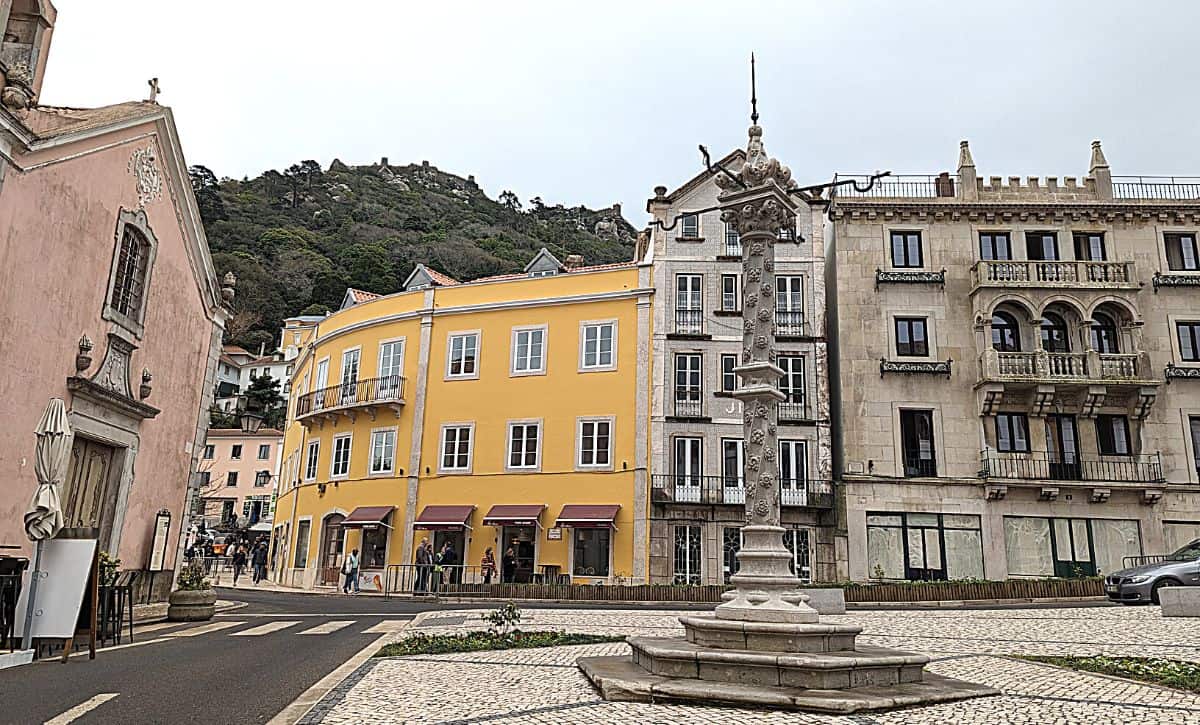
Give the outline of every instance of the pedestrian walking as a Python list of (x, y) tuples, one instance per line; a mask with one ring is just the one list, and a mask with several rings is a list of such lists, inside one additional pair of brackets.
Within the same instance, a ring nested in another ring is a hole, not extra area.
[(342, 589), (344, 593), (349, 594), (352, 585), (355, 593), (359, 593), (358, 576), (359, 563), (358, 554), (358, 550), (354, 549), (345, 559), (342, 567), (342, 571), (345, 576), (345, 580)]
[(441, 553), (438, 562), (443, 572), (443, 578), (449, 583), (457, 583), (457, 578), (455, 574), (459, 560), (451, 542), (446, 542)]
[(481, 561), (481, 570), (484, 584), (490, 584), (496, 571), (496, 564), (492, 548), (487, 547)]
[(253, 583), (257, 584), (266, 579), (266, 574), (268, 555), (268, 548), (265, 541), (260, 540), (253, 550), (251, 557), (251, 561), (253, 569)]
[(506, 550), (502, 559), (502, 583), (512, 583), (513, 581), (516, 565), (516, 559), (514, 549), (511, 547)]
[(235, 587), (246, 565), (247, 559), (247, 554), (244, 546), (239, 545), (234, 548), (232, 556), (233, 574), (233, 583)]
[(433, 561), (432, 546), (427, 538), (423, 538), (417, 550), (415, 559), (416, 563), (417, 579), (415, 589), (415, 593), (425, 593), (428, 591), (430, 575), (433, 567)]

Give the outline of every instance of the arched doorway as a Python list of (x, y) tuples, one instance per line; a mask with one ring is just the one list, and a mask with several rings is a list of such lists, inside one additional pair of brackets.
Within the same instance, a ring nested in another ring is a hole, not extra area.
[(341, 525), (346, 517), (339, 513), (333, 513), (326, 516), (323, 521), (320, 548), (320, 583), (327, 586), (338, 585), (344, 545), (344, 533)]

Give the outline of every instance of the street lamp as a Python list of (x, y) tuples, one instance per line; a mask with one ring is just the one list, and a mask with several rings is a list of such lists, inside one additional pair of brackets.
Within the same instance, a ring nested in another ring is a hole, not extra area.
[(257, 409), (257, 407), (252, 408), (247, 400), (242, 407), (239, 413), (239, 421), (242, 432), (249, 434), (256, 434), (260, 430), (265, 418)]

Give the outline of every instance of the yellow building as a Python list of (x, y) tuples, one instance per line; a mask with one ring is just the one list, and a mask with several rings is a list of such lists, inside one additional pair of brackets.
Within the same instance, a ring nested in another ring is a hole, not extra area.
[[(647, 580), (649, 478), (647, 468), (652, 290), (647, 266), (632, 262), (583, 268), (571, 257), (565, 266), (543, 249), (522, 273), (461, 283), (419, 264), (401, 292), (383, 297), (350, 289), (341, 309), (300, 334), (275, 520), (274, 578), (284, 583), (307, 587), (335, 584), (345, 551), (360, 550), (364, 586), (378, 586), (388, 578), (408, 577), (417, 546), (425, 538), (439, 551), (449, 542), (459, 563), (478, 567), (486, 548), (492, 548), (498, 568), (508, 548), (514, 549), (510, 576), (519, 582), (570, 575), (575, 582)], [(472, 582), (479, 573), (470, 568), (461, 575)]]

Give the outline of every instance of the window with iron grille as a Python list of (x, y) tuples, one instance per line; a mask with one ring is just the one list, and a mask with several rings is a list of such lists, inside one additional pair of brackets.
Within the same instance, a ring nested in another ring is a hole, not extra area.
[(125, 225), (120, 246), (113, 289), (110, 303), (113, 309), (131, 319), (139, 321), (143, 302), (145, 277), (149, 260), (150, 243), (142, 233), (132, 226)]

